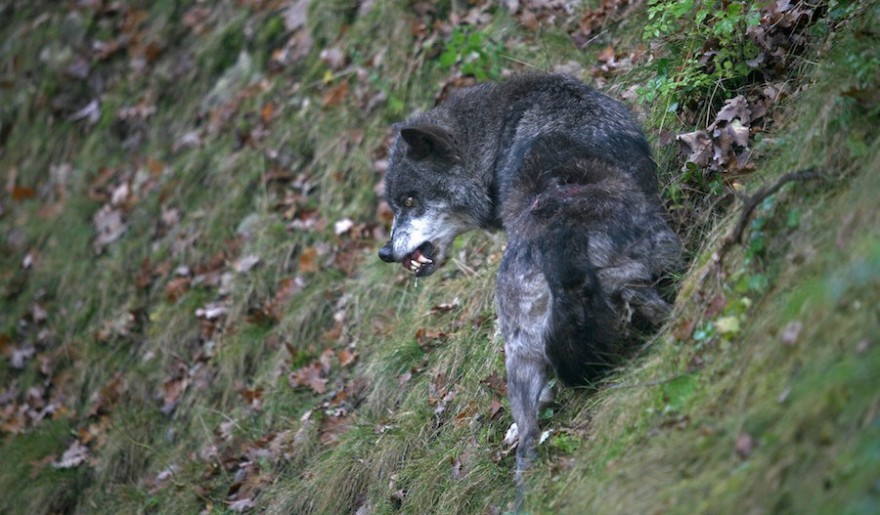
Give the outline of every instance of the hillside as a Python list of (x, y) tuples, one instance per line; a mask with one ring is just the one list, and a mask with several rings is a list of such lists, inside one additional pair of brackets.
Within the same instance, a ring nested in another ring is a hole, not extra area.
[(554, 405), (540, 415), (545, 434), (529, 477), (526, 510), (540, 513), (880, 513), (880, 224), (880, 3), (872, 1), (533, 0), (469, 1), (141, 0), (0, 1), (0, 463), (0, 513), (500, 513), (512, 510), (514, 451), (504, 438), (510, 425), (501, 341), (495, 334), (493, 290), (505, 235), (470, 233), (458, 239), (449, 264), (423, 280), (376, 258), (392, 222), (381, 184), (394, 123), (431, 106), (457, 88), (531, 69), (569, 73), (626, 102), (643, 123), (654, 150), (666, 208), (686, 247), (686, 264), (668, 283), (677, 296), (673, 318), (597, 388), (559, 391)]

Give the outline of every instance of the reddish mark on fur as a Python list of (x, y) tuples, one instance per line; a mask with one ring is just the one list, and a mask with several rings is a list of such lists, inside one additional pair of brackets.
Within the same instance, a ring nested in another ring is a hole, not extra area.
[(564, 184), (560, 186), (561, 194), (564, 196), (573, 196), (581, 194), (586, 188), (586, 186), (581, 184)]
[(529, 211), (536, 211), (543, 204), (541, 201), (544, 196), (555, 196), (558, 201), (566, 202), (575, 197), (581, 196), (587, 188), (587, 185), (574, 183), (565, 183), (557, 185), (554, 189), (535, 196), (534, 199), (529, 207)]

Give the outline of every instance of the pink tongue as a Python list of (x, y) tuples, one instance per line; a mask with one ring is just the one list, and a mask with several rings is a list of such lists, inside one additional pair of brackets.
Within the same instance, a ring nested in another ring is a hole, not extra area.
[(418, 261), (418, 258), (423, 254), (419, 250), (415, 250), (415, 251), (406, 257), (401, 263), (403, 267), (409, 270), (410, 266), (413, 261)]

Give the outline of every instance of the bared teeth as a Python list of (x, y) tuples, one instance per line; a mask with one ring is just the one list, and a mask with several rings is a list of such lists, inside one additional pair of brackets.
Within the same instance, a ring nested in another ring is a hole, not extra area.
[(433, 264), (433, 260), (425, 256), (418, 250), (410, 254), (403, 262), (403, 267), (414, 273), (419, 272), (423, 265), (429, 264)]

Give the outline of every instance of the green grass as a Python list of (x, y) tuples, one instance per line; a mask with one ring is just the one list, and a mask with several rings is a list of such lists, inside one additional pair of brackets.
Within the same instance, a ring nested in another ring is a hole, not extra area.
[[(288, 38), (281, 11), (232, 1), (210, 6), (204, 32), (196, 35), (182, 19), (198, 2), (136, 3), (144, 12), (141, 38), (167, 44), (146, 75), (131, 73), (127, 50), (93, 67), (105, 80), (96, 126), (66, 119), (95, 96), (88, 85), (65, 77), (76, 38), (110, 40), (120, 33), (117, 15), (83, 8), (72, 22), (66, 6), (19, 6), (0, 26), (0, 61), (19, 63), (0, 69), (1, 124), (14, 123), (0, 155), (0, 169), (38, 195), (30, 200), (0, 196), (0, 340), (4, 353), (31, 344), (36, 351), (21, 370), (0, 361), (0, 394), (10, 396), (0, 413), (28, 406), (27, 391), (45, 387), (45, 400), (57, 395), (63, 409), (24, 430), (1, 433), (0, 511), (14, 513), (232, 513), (236, 491), (270, 513), (476, 513), (508, 511), (514, 498), (512, 453), (502, 442), (511, 420), (506, 400), (493, 382), (504, 377), (502, 343), (495, 334), (492, 288), (505, 237), (475, 233), (459, 238), (450, 264), (430, 278), (417, 280), (374, 259), (380, 240), (334, 234), (333, 223), (346, 217), (379, 235), (375, 161), (383, 158), (390, 124), (432, 104), (441, 87), (460, 69), (496, 77), (500, 67), (549, 69), (572, 60), (589, 70), (601, 48), (679, 56), (688, 44), (673, 34), (646, 51), (641, 35), (649, 21), (643, 7), (612, 23), (584, 50), (576, 48), (562, 23), (527, 30), (505, 9), (492, 9), (486, 26), (454, 29), (489, 43), (474, 55), (471, 39), (439, 37), (422, 48), (416, 15), (402, 3), (378, 2), (365, 14), (352, 2), (311, 3), (307, 24), (314, 44), (302, 61), (271, 70), (272, 55)], [(528, 477), (527, 511), (538, 513), (830, 513), (872, 513), (880, 509), (880, 400), (878, 331), (880, 278), (877, 111), (877, 8), (870, 2), (834, 3), (813, 29), (811, 44), (788, 73), (792, 93), (773, 108), (774, 122), (756, 146), (757, 170), (740, 181), (750, 191), (793, 169), (825, 170), (830, 180), (789, 185), (756, 210), (747, 243), (730, 251), (720, 272), (711, 258), (738, 215), (737, 203), (688, 180), (672, 147), (660, 147), (660, 132), (697, 129), (659, 103), (638, 106), (656, 150), (660, 177), (688, 245), (689, 267), (674, 279), (680, 291), (673, 320), (628, 363), (591, 390), (559, 390), (555, 405), (540, 418), (548, 436)], [(124, 210), (126, 233), (96, 254), (92, 218), (120, 183), (128, 182), (136, 198)], [(649, 82), (657, 66), (645, 59), (607, 79), (606, 89), (618, 95)], [(326, 394), (288, 385), (288, 375), (323, 358), (330, 363)], [(64, 470), (52, 467), (71, 442), (89, 432), (92, 463)], [(355, 68), (333, 71), (318, 55), (324, 47), (337, 46)], [(117, 111), (142, 101), (155, 103), (156, 112), (142, 120), (121, 121)], [(117, 376), (125, 386), (94, 415), (89, 410)], [(457, 2), (438, 4), (438, 23), (466, 14)], [(199, 319), (195, 311), (219, 301), (227, 313), (214, 321)], [(166, 393), (185, 376), (175, 409), (162, 413)], [(323, 105), (324, 95), (344, 83), (350, 90), (338, 105)], [(803, 325), (793, 346), (782, 342), (781, 333), (791, 321)], [(234, 262), (251, 254), (261, 262), (248, 272), (234, 272)], [(64, 162), (72, 166), (65, 183), (49, 171)], [(313, 216), (322, 223), (303, 230), (290, 222)], [(669, 191), (684, 184), (691, 193), (673, 202)], [(719, 312), (705, 312), (719, 294), (728, 302)], [(282, 302), (276, 298), (287, 283), (298, 290)], [(318, 248), (317, 272), (302, 263)], [(192, 285), (172, 292), (186, 269)], [(179, 145), (187, 133), (199, 133), (198, 144)], [(339, 363), (341, 350), (357, 356), (347, 367)], [(338, 252), (354, 263), (347, 268), (332, 259)], [(59, 111), (48, 107), (60, 95), (68, 95)], [(385, 99), (366, 111), (369, 99), (381, 93)], [(261, 391), (256, 408), (244, 394)], [(35, 302), (49, 315), (35, 321)], [(440, 63), (444, 50), (460, 64)], [(57, 214), (40, 211), (61, 200)], [(173, 209), (179, 222), (162, 221)], [(696, 99), (707, 110), (713, 99)]]

